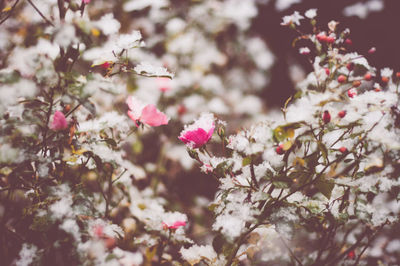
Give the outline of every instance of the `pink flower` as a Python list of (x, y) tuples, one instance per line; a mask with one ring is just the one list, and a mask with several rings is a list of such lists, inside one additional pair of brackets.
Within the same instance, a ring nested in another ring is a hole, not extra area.
[(50, 127), (50, 129), (57, 131), (58, 130), (63, 130), (67, 128), (68, 127), (68, 123), (66, 119), (64, 114), (60, 111), (56, 111), (53, 116), (52, 121)]
[(81, 1), (85, 4), (88, 4), (92, 1), (90, 0), (83, 0)]
[(162, 222), (163, 228), (166, 229), (176, 229), (182, 226), (185, 226), (186, 225), (186, 221), (177, 221), (175, 222), (171, 225), (165, 222)]
[(161, 112), (152, 104), (146, 104), (135, 98), (130, 95), (126, 101), (126, 102), (130, 110), (127, 113), (130, 118), (134, 121), (137, 127), (142, 123), (151, 126), (157, 126), (164, 125), (168, 124), (169, 118), (165, 114)]
[(198, 148), (202, 146), (208, 142), (212, 136), (215, 128), (214, 119), (213, 114), (209, 113), (205, 113), (200, 116), (200, 118), (190, 125), (185, 127), (178, 138), (187, 145), (192, 148)]

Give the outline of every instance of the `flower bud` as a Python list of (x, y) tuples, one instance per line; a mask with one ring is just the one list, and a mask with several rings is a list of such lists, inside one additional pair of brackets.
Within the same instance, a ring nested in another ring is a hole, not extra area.
[(385, 82), (385, 84), (389, 82), (389, 78), (384, 76), (381, 78), (381, 79), (384, 84)]
[(347, 94), (349, 98), (353, 98), (354, 96), (358, 96), (356, 95), (358, 94), (356, 89), (354, 88), (352, 88), (348, 90), (347, 93)]
[(325, 124), (330, 122), (331, 120), (331, 116), (329, 112), (330, 111), (325, 110), (323, 114), (322, 119)]
[(366, 81), (370, 81), (372, 79), (372, 75), (370, 73), (366, 73), (364, 76), (364, 78)]
[(358, 87), (361, 85), (361, 81), (357, 80), (355, 81), (353, 81), (352, 86), (357, 88)]
[(347, 64), (346, 67), (349, 71), (352, 71), (354, 68), (354, 63), (351, 62)]
[(347, 81), (347, 77), (343, 75), (339, 75), (339, 78), (338, 76), (337, 80), (339, 83), (343, 83)]
[(330, 73), (330, 69), (329, 68), (325, 68), (325, 72), (327, 76), (328, 75), (329, 77)]
[(348, 38), (345, 40), (345, 44), (349, 45), (349, 46), (353, 44), (352, 40)]
[(347, 152), (347, 148), (345, 147), (340, 147), (339, 150), (341, 153), (346, 153)]
[(284, 154), (284, 151), (283, 146), (281, 143), (275, 150), (278, 155), (280, 155)]
[(338, 115), (340, 118), (344, 118), (346, 116), (347, 112), (344, 110), (343, 110), (339, 112)]

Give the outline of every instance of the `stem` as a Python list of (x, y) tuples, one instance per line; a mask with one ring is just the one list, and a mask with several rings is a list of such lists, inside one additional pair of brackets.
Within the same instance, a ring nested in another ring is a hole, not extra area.
[(283, 237), (280, 236), (280, 239), (287, 249), (292, 257), (296, 260), (297, 263), (299, 263), (299, 265), (303, 266), (303, 265), (300, 260), (296, 257), (294, 253), (284, 240)]
[(258, 224), (253, 225), (253, 227), (250, 227), (245, 233), (240, 236), (237, 242), (237, 246), (233, 249), (229, 256), (226, 264), (224, 265), (227, 266), (231, 266), (233, 261), (234, 260), (239, 249), (245, 239), (246, 239), (247, 235), (257, 228), (260, 224), (261, 223), (256, 223)]
[(15, 9), (16, 6), (20, 0), (16, 0), (11, 8), (11, 9), (8, 15), (1, 21), (0, 20), (0, 25), (4, 23), (12, 14)]
[(258, 190), (259, 186), (259, 185), (256, 178), (254, 168), (253, 157), (251, 157), (250, 168), (252, 183), (255, 185)]

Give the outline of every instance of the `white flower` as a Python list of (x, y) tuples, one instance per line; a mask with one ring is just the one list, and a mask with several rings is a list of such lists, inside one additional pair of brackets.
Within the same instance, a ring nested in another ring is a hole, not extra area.
[(295, 24), (299, 26), (300, 24), (300, 20), (303, 19), (304, 19), (304, 17), (300, 15), (298, 11), (295, 11), (292, 15), (289, 16), (285, 16), (282, 18), (283, 20), (281, 24), (282, 25), (286, 25)]
[(388, 77), (388, 78), (392, 76), (393, 72), (393, 70), (389, 68), (385, 68), (381, 69), (381, 76), (384, 77)]
[(310, 19), (312, 19), (316, 17), (317, 13), (317, 9), (310, 9), (305, 12), (305, 16)]

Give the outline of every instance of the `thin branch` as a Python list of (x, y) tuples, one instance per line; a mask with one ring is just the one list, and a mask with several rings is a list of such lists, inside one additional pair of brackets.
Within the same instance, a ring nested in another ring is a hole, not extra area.
[(1, 21), (0, 20), (0, 25), (4, 23), (12, 14), (16, 6), (20, 0), (16, 0), (12, 7), (11, 8), (11, 9), (8, 15)]
[(38, 13), (46, 22), (54, 27), (55, 26), (50, 20), (46, 18), (40, 10), (35, 6), (31, 0), (27, 0), (28, 2)]
[(279, 237), (282, 242), (285, 246), (291, 255), (296, 261), (298, 263), (299, 263), (300, 266), (304, 266), (303, 265), (300, 260), (299, 260), (291, 249), (284, 240), (282, 236)]

